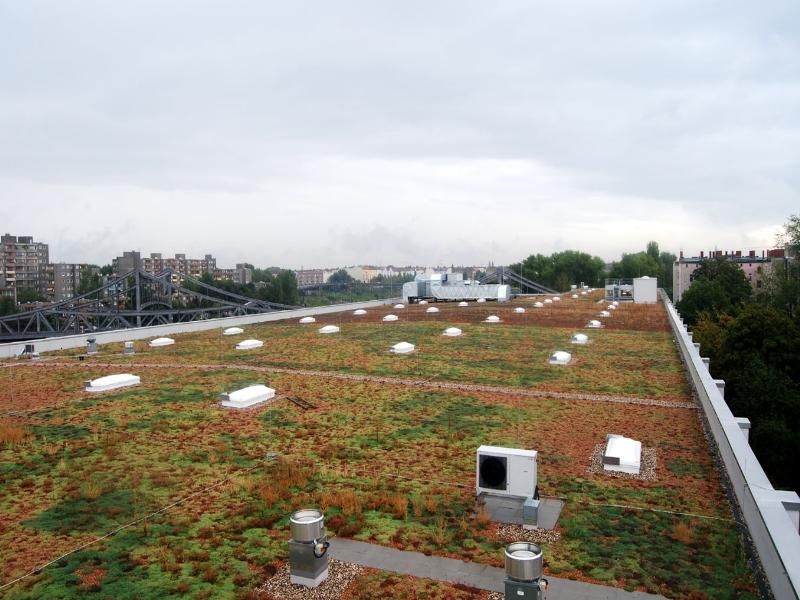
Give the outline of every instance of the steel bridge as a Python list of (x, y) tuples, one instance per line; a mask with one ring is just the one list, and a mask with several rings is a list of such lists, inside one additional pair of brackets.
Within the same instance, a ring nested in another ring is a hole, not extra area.
[(186, 277), (179, 284), (176, 274), (170, 269), (156, 275), (139, 270), (132, 270), (99, 288), (76, 297), (16, 314), (0, 317), (0, 340), (36, 339), (59, 336), (192, 321), (212, 318), (247, 315), (289, 309), (298, 307), (250, 298), (212, 286), (201, 281)]
[(526, 278), (507, 267), (500, 266), (487, 273), (478, 281), (482, 284), (491, 283), (506, 283), (519, 285), (520, 290), (524, 293), (547, 294), (558, 294), (558, 292)]

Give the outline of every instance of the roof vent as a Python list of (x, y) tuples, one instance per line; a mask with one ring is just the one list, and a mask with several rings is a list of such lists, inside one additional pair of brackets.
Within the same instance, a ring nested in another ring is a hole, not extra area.
[(329, 334), (338, 333), (340, 332), (340, 328), (338, 326), (334, 325), (326, 325), (319, 329), (319, 333), (322, 334)]
[(100, 392), (107, 391), (123, 387), (131, 386), (140, 384), (140, 377), (130, 374), (116, 374), (102, 377), (85, 382), (85, 391), (90, 392)]
[(353, 315), (358, 316), (362, 316), (367, 314), (367, 311), (363, 309), (358, 309), (353, 312)]
[(571, 341), (572, 344), (584, 345), (588, 343), (588, 335), (580, 333), (577, 333), (572, 336)]
[(433, 306), (426, 309), (426, 313), (438, 313), (439, 311), (440, 310), (436, 307), (433, 307)]
[(397, 354), (406, 354), (411, 353), (415, 351), (415, 345), (407, 342), (400, 342), (394, 345), (393, 345), (390, 351)]
[(442, 335), (450, 337), (454, 337), (461, 336), (462, 334), (462, 330), (458, 328), (454, 327), (450, 327), (446, 329), (445, 330)]
[(223, 331), (223, 335), (230, 336), (243, 334), (243, 329), (238, 327), (232, 327), (228, 328)]
[(550, 357), (548, 362), (552, 365), (568, 365), (572, 358), (570, 353), (563, 351), (555, 351)]
[(235, 350), (248, 350), (262, 347), (264, 343), (263, 341), (254, 339), (248, 339), (242, 341), (236, 345)]
[(389, 315), (384, 316), (382, 320), (384, 322), (391, 322), (398, 321), (398, 319), (397, 315), (391, 314), (387, 314)]
[(157, 338), (150, 341), (149, 344), (150, 347), (162, 347), (175, 344), (175, 340), (171, 338), (161, 337), (162, 338)]
[(299, 322), (301, 324), (311, 324), (316, 322), (316, 318), (309, 316), (300, 319)]

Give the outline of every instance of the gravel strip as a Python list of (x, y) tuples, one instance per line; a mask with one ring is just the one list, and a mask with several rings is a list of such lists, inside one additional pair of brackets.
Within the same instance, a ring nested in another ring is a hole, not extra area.
[(649, 481), (656, 480), (656, 468), (657, 456), (656, 449), (651, 447), (642, 447), (640, 471), (639, 475), (613, 471), (606, 471), (603, 467), (602, 460), (605, 444), (602, 443), (595, 446), (590, 459), (590, 464), (587, 469), (587, 473), (592, 474), (600, 474), (607, 476), (625, 479), (631, 479)]
[[(221, 369), (290, 374), (343, 380), (360, 381), (397, 385), (413, 386), (436, 389), (452, 389), (466, 391), (485, 392), (527, 397), (602, 402), (698, 410), (697, 406), (691, 403), (650, 398), (640, 398), (579, 393), (534, 390), (504, 386), (450, 382), (441, 382), (419, 379), (396, 378), (315, 370), (280, 367), (228, 364), (184, 364), (123, 363), (127, 369), (138, 368), (191, 369), (212, 370)], [(25, 364), (29, 366), (52, 366), (105, 368), (120, 367), (122, 364), (98, 363), (72, 363), (50, 362), (35, 364)]]
[(278, 573), (255, 590), (258, 597), (263, 600), (335, 600), (339, 598), (352, 581), (364, 571), (363, 566), (331, 559), (329, 563), (329, 573), (327, 579), (316, 588), (308, 588), (304, 586), (291, 584), (288, 565), (281, 569)]
[(531, 529), (526, 529), (522, 525), (514, 524), (502, 524), (497, 527), (496, 534), (496, 539), (501, 542), (506, 543), (510, 543), (518, 541), (524, 541), (538, 544), (547, 543), (555, 543), (561, 539), (561, 533), (558, 529), (549, 530), (537, 528)]

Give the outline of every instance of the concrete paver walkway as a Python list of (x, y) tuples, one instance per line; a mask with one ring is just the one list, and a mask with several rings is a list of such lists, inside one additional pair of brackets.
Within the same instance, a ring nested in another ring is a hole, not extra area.
[[(443, 557), (427, 556), (418, 552), (404, 551), (369, 543), (336, 537), (331, 539), (330, 553), (332, 558), (382, 570), (453, 583), (459, 583), (487, 591), (504, 592), (505, 569)], [(547, 576), (550, 585), (546, 595), (547, 600), (632, 600), (661, 599), (661, 596), (639, 592), (628, 592), (615, 588)]]

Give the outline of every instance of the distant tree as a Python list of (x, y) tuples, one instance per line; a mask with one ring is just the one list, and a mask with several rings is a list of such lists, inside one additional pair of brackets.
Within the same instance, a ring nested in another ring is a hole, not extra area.
[(648, 241), (646, 249), (646, 254), (650, 257), (657, 261), (660, 256), (658, 243), (655, 241)]
[[(609, 277), (617, 279), (630, 279), (644, 276), (657, 277), (659, 276), (661, 269), (658, 256), (654, 256), (647, 252), (639, 252), (630, 254), (624, 253), (619, 261), (613, 262), (609, 271)], [(655, 245), (655, 250), (659, 249), (656, 243), (650, 242)]]
[(277, 292), (277, 297), (274, 301), (282, 304), (297, 305), (299, 302), (299, 296), (297, 282), (295, 274), (289, 270), (282, 270), (277, 276), (275, 281)]
[(330, 284), (349, 284), (357, 282), (353, 277), (348, 274), (346, 270), (340, 269), (331, 275), (327, 282)]
[(723, 257), (716, 257), (712, 259), (704, 260), (695, 271), (692, 285), (683, 295), (677, 307), (683, 318), (691, 325), (697, 323), (702, 313), (717, 314), (734, 314), (745, 302), (749, 301), (752, 295), (752, 289), (743, 272), (736, 264)]
[(17, 291), (17, 302), (20, 304), (27, 304), (25, 303), (44, 301), (44, 298), (39, 294), (37, 290), (30, 288), (19, 288)]
[(784, 231), (778, 236), (777, 243), (785, 248), (789, 256), (797, 258), (800, 253), (800, 215), (791, 215), (784, 225)]
[(100, 268), (96, 265), (85, 265), (80, 272), (80, 279), (77, 294), (81, 295), (97, 289), (101, 287), (102, 283), (100, 272)]
[(531, 255), (520, 263), (511, 265), (511, 269), (526, 278), (546, 286), (562, 291), (568, 290), (571, 284), (577, 284), (584, 281), (587, 285), (598, 286), (603, 277), (604, 267), (603, 260), (583, 252), (572, 250), (553, 253), (550, 257), (541, 254)]
[(112, 274), (113, 273), (113, 269), (112, 265), (108, 264), (101, 267), (100, 268), (100, 274), (104, 276), (108, 276)]
[(0, 316), (10, 315), (18, 312), (18, 308), (13, 299), (9, 297), (2, 297), (0, 300)]

